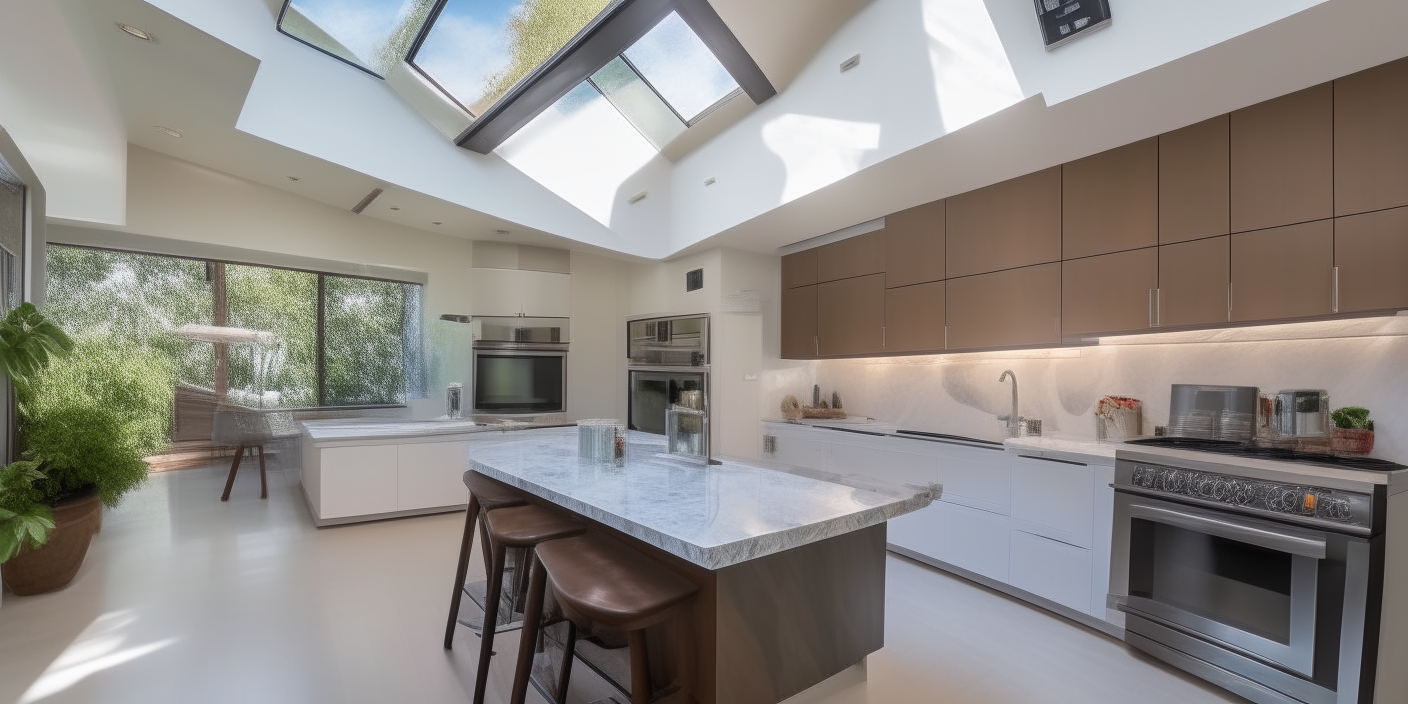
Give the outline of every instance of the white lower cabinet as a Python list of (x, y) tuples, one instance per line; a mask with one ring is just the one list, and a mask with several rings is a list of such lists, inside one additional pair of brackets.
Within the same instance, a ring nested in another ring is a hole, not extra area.
[(398, 510), (397, 493), (397, 445), (377, 445), (370, 446), (325, 448), (321, 450), (320, 494), (317, 508), (321, 518), (333, 518), (393, 512)]
[(998, 581), (1009, 581), (1009, 520), (1007, 516), (947, 502), (936, 502), (930, 507), (937, 507), (941, 516), (940, 525), (948, 555), (943, 561)]
[(1092, 484), (1092, 469), (1088, 465), (1049, 459), (1020, 456), (1012, 459), (1012, 515), (1015, 528), (1085, 548), (1090, 548), (1092, 539), (1094, 491)]
[(1009, 584), (1085, 614), (1090, 612), (1092, 576), (1092, 556), (1090, 550), (1018, 530), (1011, 530)]
[(396, 445), (398, 450), (397, 469), (397, 510), (411, 510), (432, 507), (459, 505), (468, 503), (468, 493), (462, 476), (467, 467), (470, 442), (443, 442)]

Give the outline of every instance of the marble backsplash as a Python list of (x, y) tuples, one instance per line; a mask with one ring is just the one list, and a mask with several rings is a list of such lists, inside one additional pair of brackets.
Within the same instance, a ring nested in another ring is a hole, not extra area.
[(1043, 420), (1043, 434), (1095, 438), (1094, 404), (1103, 395), (1131, 396), (1143, 400), (1145, 432), (1168, 421), (1171, 383), (1258, 386), (1265, 393), (1287, 388), (1328, 389), (1332, 408), (1354, 405), (1369, 408), (1376, 425), (1376, 444), (1373, 456), (1408, 463), (1408, 336), (1391, 335), (1349, 338), (1095, 346), (1046, 350), (779, 363), (763, 374), (763, 417), (777, 417), (779, 400), (789, 393), (808, 404), (813, 384), (820, 384), (825, 396), (837, 390), (851, 414), (871, 417), (905, 428), (1001, 440), (1004, 426), (995, 416), (1007, 413), (1011, 402), (1010, 382), (997, 382), (1002, 370), (1013, 369), (1019, 382), (1021, 416)]

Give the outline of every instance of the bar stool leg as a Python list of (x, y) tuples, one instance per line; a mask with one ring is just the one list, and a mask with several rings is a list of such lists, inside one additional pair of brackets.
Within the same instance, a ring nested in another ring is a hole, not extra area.
[(450, 609), (445, 633), (444, 646), (446, 650), (452, 649), (452, 641), (457, 622), (468, 564), (472, 550), (473, 539), (479, 512), (479, 502), (471, 493), (466, 514), (466, 520), (461, 543)]
[(577, 636), (577, 625), (569, 619), (567, 623), (568, 632), (564, 650), (563, 660), (560, 666), (560, 676), (556, 694), (558, 698), (559, 704), (565, 704), (567, 700), (567, 692), (570, 681), (571, 668), (573, 663)]
[(645, 632), (643, 629), (627, 632), (630, 652), (631, 684), (631, 704), (649, 704), (653, 692), (650, 673)]
[(228, 501), (236, 474), (241, 462), (244, 451), (244, 446), (239, 446), (235, 454), (234, 458), (221, 499), (221, 501)]
[[(537, 560), (535, 555), (531, 562), (528, 598), (524, 611), (523, 627), (520, 636), (520, 642), (515, 674), (511, 695), (510, 704), (524, 704), (529, 681), (540, 628), (546, 584), (546, 571)], [(573, 655), (569, 652), (567, 656), (569, 660)]]
[(258, 456), (260, 472), (261, 490), (260, 499), (267, 499), (267, 484), (265, 466), (265, 458), (263, 445), (258, 445)]
[(493, 553), (491, 570), (488, 576), (488, 585), (484, 611), (484, 624), (481, 631), (480, 654), (473, 700), (473, 704), (484, 704), (488, 673), (491, 660), (494, 637), (497, 629), (498, 610), (501, 595), (506, 548), (503, 544), (492, 545)]

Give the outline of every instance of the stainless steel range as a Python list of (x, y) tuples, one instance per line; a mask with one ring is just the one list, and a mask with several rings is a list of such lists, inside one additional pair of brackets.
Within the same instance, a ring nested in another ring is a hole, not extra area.
[(1408, 679), (1401, 674), (1408, 618), (1393, 598), (1385, 608), (1385, 592), (1407, 587), (1402, 559), (1408, 540), (1400, 523), (1408, 517), (1408, 467), (1378, 460), (1303, 454), (1236, 443), (1180, 438), (1152, 438), (1133, 441), (1117, 450), (1110, 606), (1122, 615), (1128, 644), (1256, 702), (1268, 704), (1328, 704), (1408, 702)]

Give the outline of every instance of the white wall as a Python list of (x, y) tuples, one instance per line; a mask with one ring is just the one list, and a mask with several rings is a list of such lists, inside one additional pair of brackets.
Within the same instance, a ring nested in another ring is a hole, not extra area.
[[(572, 417), (615, 414), (624, 401), (624, 384), (610, 381), (622, 374), (624, 350), (618, 355), (607, 350), (619, 337), (603, 331), (620, 324), (629, 263), (585, 253), (572, 253), (573, 275), (511, 270), (473, 269), (471, 241), (409, 228), (363, 216), (134, 146), (129, 152), (127, 224), (97, 230), (122, 232), (344, 262), (401, 268), (426, 273), (426, 317), (433, 322), (443, 313), (476, 313), (475, 291), (480, 291), (491, 307), (512, 300), (514, 314), (520, 305), (531, 306), (550, 300), (553, 310), (523, 309), (529, 315), (573, 315), (574, 339), (569, 365), (568, 413)], [(461, 346), (468, 338), (437, 324), (428, 325), (432, 353), (446, 356), (438, 377), (431, 380), (430, 398), (414, 405), (416, 415), (431, 416), (443, 413), (440, 385), (456, 380), (454, 366), (465, 366), (468, 352), (435, 349), (436, 343), (458, 339)], [(553, 277), (556, 293), (545, 298), (537, 287), (540, 277)], [(51, 229), (50, 240), (63, 242), (63, 231), (82, 224), (69, 222)], [(479, 278), (491, 279), (489, 290), (479, 285)]]

